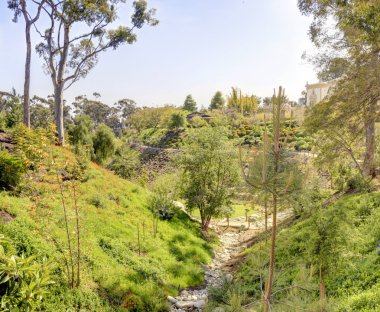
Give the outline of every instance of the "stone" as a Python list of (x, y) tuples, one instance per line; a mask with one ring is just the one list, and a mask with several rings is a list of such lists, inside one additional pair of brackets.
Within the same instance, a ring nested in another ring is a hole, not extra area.
[(167, 299), (170, 303), (175, 304), (177, 301), (178, 300), (172, 297), (173, 296), (168, 296)]
[(181, 309), (185, 309), (194, 307), (195, 302), (191, 301), (177, 301), (175, 305), (177, 308)]
[(233, 278), (234, 277), (230, 274), (226, 274), (225, 276), (225, 280), (228, 282), (232, 282)]
[(181, 292), (182, 297), (183, 296), (187, 296), (188, 295), (188, 291), (184, 290)]
[(196, 302), (195, 301), (194, 307), (199, 308), (197, 309), (202, 308), (206, 305), (206, 304), (205, 300), (200, 300)]

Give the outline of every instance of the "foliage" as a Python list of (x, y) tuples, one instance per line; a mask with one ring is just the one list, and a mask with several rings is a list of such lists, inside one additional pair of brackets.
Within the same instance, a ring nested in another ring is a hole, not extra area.
[(170, 122), (169, 125), (169, 129), (174, 129), (183, 128), (186, 124), (186, 120), (182, 113), (173, 113), (171, 116)]
[[(32, 128), (48, 128), (54, 121), (54, 104), (51, 98), (45, 99), (40, 97), (34, 96), (30, 101), (30, 120)], [(70, 120), (69, 119), (69, 107), (65, 105), (64, 109), (64, 113), (66, 121)]]
[(49, 152), (49, 145), (55, 142), (54, 134), (55, 130), (54, 126), (50, 125), (48, 129), (39, 128), (35, 130), (28, 128), (22, 124), (18, 124), (12, 131), (12, 137), (17, 146), (16, 150), (16, 154), (21, 160), (26, 168), (37, 170), (39, 166), (42, 161), (48, 158)]
[(134, 312), (138, 312), (143, 311), (143, 304), (141, 301), (141, 299), (130, 291), (129, 291), (122, 297), (123, 303), (122, 301), (121, 307), (127, 309), (127, 311)]
[(209, 109), (211, 110), (216, 109), (220, 109), (224, 107), (225, 103), (225, 99), (223, 97), (222, 93), (219, 91), (217, 91), (213, 97), (210, 104)]
[(197, 109), (197, 104), (191, 95), (188, 95), (185, 100), (182, 108), (187, 111), (192, 112), (196, 111)]
[[(120, 178), (94, 164), (89, 164), (88, 171), (78, 185), (78, 206), (80, 210), (81, 244), (82, 248), (81, 263), (81, 286), (77, 289), (68, 289), (66, 267), (63, 255), (68, 255), (66, 235), (62, 211), (62, 205), (55, 170), (49, 169), (52, 157), (45, 157), (45, 169), (32, 174), (36, 178), (29, 180), (31, 195), (16, 197), (4, 191), (0, 197), (0, 208), (15, 217), (10, 223), (0, 222), (0, 233), (4, 233), (10, 239), (10, 243), (3, 247), (7, 250), (15, 250), (10, 254), (36, 255), (39, 259), (47, 255), (55, 259), (58, 268), (53, 272), (53, 279), (57, 282), (41, 303), (41, 309), (47, 311), (62, 311), (73, 310), (110, 312), (123, 310), (121, 296), (130, 290), (142, 301), (144, 312), (166, 311), (167, 307), (166, 298), (168, 294), (175, 296), (179, 289), (199, 285), (203, 280), (204, 275), (199, 263), (208, 263), (211, 258), (211, 246), (202, 239), (201, 233), (183, 212), (176, 213), (169, 223), (158, 219), (157, 236), (153, 237), (152, 224), (152, 213), (149, 209), (148, 200), (150, 194), (144, 189), (130, 182)], [(68, 208), (69, 232), (75, 233), (75, 222), (74, 197), (70, 195), (73, 191), (70, 184), (75, 181), (64, 167), (64, 163), (72, 163), (76, 157), (68, 150), (59, 147), (49, 146), (65, 184), (65, 202)], [(141, 256), (138, 255), (137, 236), (137, 225), (140, 229)], [(92, 205), (94, 198), (105, 208), (98, 209)], [(183, 260), (177, 262), (177, 256)]]
[[(363, 163), (362, 168), (363, 174), (370, 178), (376, 176), (375, 165), (375, 142), (376, 130), (375, 126), (377, 105), (380, 94), (379, 81), (379, 75), (380, 63), (378, 55), (379, 48), (380, 28), (378, 22), (380, 15), (378, 2), (371, 2), (360, 0), (354, 1), (312, 0), (299, 0), (298, 5), (302, 14), (313, 16), (313, 21), (310, 27), (310, 37), (312, 41), (322, 52), (313, 59), (314, 63), (321, 69), (320, 76), (339, 77), (329, 102), (331, 107), (337, 111), (333, 116), (335, 129), (334, 138), (339, 137), (340, 131), (344, 132), (342, 137), (347, 136), (347, 132), (353, 137), (361, 137), (360, 147), (364, 144)], [(326, 122), (320, 123), (320, 128), (325, 128)], [(327, 119), (327, 126), (334, 129)], [(352, 127), (352, 120), (356, 121), (356, 126)], [(338, 140), (338, 145), (342, 145), (342, 140)], [(349, 145), (346, 150), (353, 148)], [(332, 28), (330, 22), (334, 23)]]
[(108, 158), (114, 154), (116, 146), (115, 145), (115, 138), (114, 134), (111, 129), (104, 124), (100, 124), (95, 133), (93, 138), (93, 142), (94, 154), (93, 158), (97, 163), (101, 164), (105, 162)]
[(1, 244), (4, 240), (4, 236), (0, 235), (0, 306), (3, 311), (15, 311), (16, 309), (19, 311), (36, 311), (40, 305), (40, 303), (49, 293), (49, 285), (53, 284), (52, 276), (53, 264), (45, 259), (39, 264), (33, 256), (27, 257), (23, 256), (19, 257), (14, 255), (10, 256), (6, 255)]
[(197, 115), (190, 119), (192, 120), (189, 122), (192, 128), (198, 128), (207, 127), (208, 125), (207, 121), (205, 120), (201, 117)]
[(159, 217), (163, 220), (171, 220), (175, 214), (178, 210), (174, 203), (174, 199), (178, 196), (178, 185), (179, 179), (173, 174), (163, 174), (157, 178), (152, 187), (153, 193), (149, 199), (149, 207), (154, 215), (155, 216)]
[(138, 152), (130, 148), (127, 143), (123, 143), (122, 145), (117, 148), (113, 157), (111, 161), (106, 167), (116, 174), (126, 179), (130, 179), (134, 178), (137, 173), (138, 168), (140, 163), (140, 156)]
[(200, 212), (203, 230), (207, 230), (211, 218), (219, 215), (223, 207), (229, 203), (232, 192), (231, 188), (236, 185), (238, 179), (237, 152), (227, 138), (225, 128), (207, 128), (195, 129), (189, 135), (188, 143), (184, 148), (182, 156), (178, 159), (183, 170), (182, 177), (182, 195), (186, 200), (188, 209), (198, 209)]
[(7, 150), (0, 151), (0, 189), (14, 189), (20, 183), (25, 172), (25, 167), (21, 160), (11, 155)]
[(162, 107), (146, 107), (136, 110), (130, 117), (127, 121), (127, 124), (138, 131), (151, 128), (155, 129), (160, 128), (167, 128), (171, 121), (171, 117), (173, 113), (177, 113), (179, 110), (171, 106), (164, 106)]
[(17, 95), (16, 91), (12, 89), (12, 93), (0, 93), (0, 112), (4, 115), (3, 128), (11, 128), (15, 127), (18, 123), (22, 122), (22, 112), (23, 108), (22, 107), (21, 96)]
[(93, 124), (91, 118), (86, 115), (81, 115), (83, 116), (78, 116), (74, 118), (73, 123), (69, 125), (68, 133), (69, 135), (69, 139), (70, 143), (74, 145), (76, 154), (80, 154), (83, 150), (86, 156), (90, 158), (93, 153), (93, 136), (92, 132), (93, 128)]
[[(39, 56), (43, 58), (46, 66), (46, 72), (50, 75), (54, 89), (55, 119), (59, 143), (64, 145), (63, 95), (63, 91), (82, 78), (86, 77), (89, 72), (94, 68), (98, 61), (98, 54), (109, 49), (115, 49), (124, 44), (132, 44), (138, 39), (134, 31), (141, 28), (145, 25), (157, 25), (158, 21), (154, 18), (155, 10), (149, 9), (146, 0), (137, 0), (132, 3), (133, 11), (131, 18), (131, 27), (120, 25), (113, 29), (109, 29), (117, 19), (118, 3), (125, 2), (121, 0), (112, 1), (106, 0), (100, 1), (87, 1), (83, 3), (62, 1), (48, 1), (44, 2), (43, 12), (47, 14), (48, 28), (41, 37), (43, 41), (36, 46), (36, 50)], [(74, 33), (72, 29), (80, 29), (81, 33)], [(61, 41), (61, 37), (66, 39)], [(61, 25), (61, 27), (54, 26)]]
[[(279, 232), (277, 244), (277, 278), (274, 285), (275, 293), (274, 298), (275, 302), (272, 307), (276, 311), (287, 311), (282, 308), (288, 303), (292, 305), (291, 311), (307, 308), (312, 310), (318, 309), (319, 278), (319, 264), (324, 268), (324, 281), (326, 288), (327, 302), (334, 306), (330, 310), (345, 311), (373, 311), (378, 304), (374, 299), (379, 293), (378, 271), (376, 269), (378, 261), (377, 246), (380, 235), (378, 227), (374, 227), (380, 214), (379, 205), (380, 200), (379, 193), (346, 196), (329, 206), (315, 211), (311, 217), (301, 221), (289, 228)], [(264, 241), (244, 252), (249, 260), (242, 267), (238, 276), (243, 287), (254, 299), (260, 299), (258, 269), (267, 267), (267, 262), (258, 263), (258, 254), (267, 255), (268, 249)]]
[(239, 111), (243, 114), (251, 114), (256, 112), (260, 103), (260, 99), (258, 96), (254, 95), (248, 95), (242, 94), (242, 92), (239, 88), (232, 87), (232, 89), (231, 93), (227, 98), (227, 104), (228, 108), (233, 108)]

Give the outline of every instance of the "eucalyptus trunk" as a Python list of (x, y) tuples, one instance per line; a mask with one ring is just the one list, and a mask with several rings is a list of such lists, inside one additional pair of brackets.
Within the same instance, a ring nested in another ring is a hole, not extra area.
[[(371, 98), (368, 104), (368, 107), (365, 114), (365, 151), (363, 167), (363, 172), (365, 176), (370, 177), (376, 177), (375, 166), (375, 151), (376, 147), (375, 140), (375, 122), (377, 111), (378, 96), (374, 96), (376, 97)], [(373, 71), (373, 75), (376, 79), (376, 83), (378, 86), (378, 72), (379, 60), (378, 53), (380, 53), (376, 50), (372, 52), (371, 59), (371, 63)]]
[(375, 166), (375, 160), (374, 162), (375, 156), (375, 118), (377, 102), (373, 100), (369, 103), (368, 108), (366, 119), (365, 128), (365, 153), (363, 167), (363, 172), (365, 176), (370, 177), (376, 177)]
[[(30, 31), (32, 25), (30, 21), (25, 16), (25, 28), (26, 50), (25, 73), (24, 84), (23, 107), (23, 122), (26, 126), (30, 128), (30, 79), (31, 57), (31, 35)], [(24, 16), (27, 15), (25, 11)]]
[(58, 135), (58, 139), (59, 145), (63, 146), (65, 143), (64, 131), (63, 106), (63, 85), (61, 84), (57, 84), (54, 91), (55, 112), (55, 118), (56, 128)]

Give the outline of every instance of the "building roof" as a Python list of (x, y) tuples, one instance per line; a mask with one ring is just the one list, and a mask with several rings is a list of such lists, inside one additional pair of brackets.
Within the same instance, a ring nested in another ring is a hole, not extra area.
[(192, 117), (198, 116), (202, 118), (203, 119), (209, 119), (214, 118), (213, 116), (198, 112), (194, 112), (189, 114), (186, 116), (186, 120), (187, 118), (188, 120), (194, 118)]

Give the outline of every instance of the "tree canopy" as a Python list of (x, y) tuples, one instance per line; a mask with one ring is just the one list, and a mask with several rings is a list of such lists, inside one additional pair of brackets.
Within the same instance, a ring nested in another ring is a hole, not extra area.
[(193, 112), (197, 110), (197, 104), (191, 95), (188, 95), (185, 100), (183, 105), (183, 109), (189, 111), (189, 112)]

